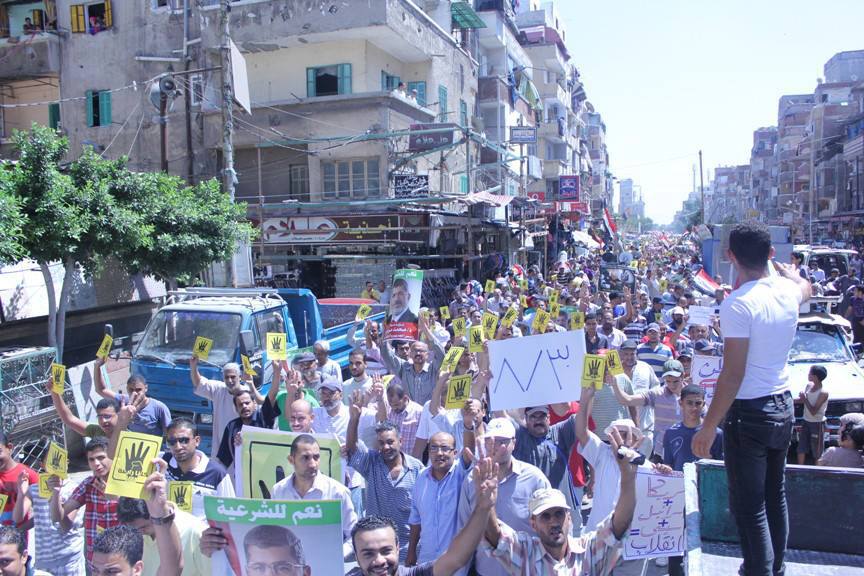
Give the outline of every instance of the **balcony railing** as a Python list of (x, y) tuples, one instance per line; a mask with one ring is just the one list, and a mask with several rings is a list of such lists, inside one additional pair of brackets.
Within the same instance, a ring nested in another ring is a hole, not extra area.
[(8, 80), (32, 78), (58, 75), (60, 68), (60, 39), (56, 34), (48, 32), (43, 32), (0, 40), (0, 79)]

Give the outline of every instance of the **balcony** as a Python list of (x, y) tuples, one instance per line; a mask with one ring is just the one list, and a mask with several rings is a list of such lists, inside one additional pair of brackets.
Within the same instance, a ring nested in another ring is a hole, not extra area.
[(562, 107), (570, 109), (571, 105), (571, 101), (567, 93), (561, 85), (556, 82), (552, 82), (550, 83), (540, 83), (537, 85), (540, 95), (543, 100), (556, 100)]
[(44, 32), (31, 35), (0, 39), (0, 80), (14, 80), (58, 75), (60, 68), (60, 39), (56, 34)]
[[(567, 63), (569, 56), (563, 52), (555, 42), (539, 44), (523, 44), (523, 48), (525, 49), (535, 66), (546, 68), (562, 76), (566, 75), (568, 70)], [(558, 35), (552, 30), (552, 34)]]
[[(510, 85), (500, 77), (494, 76), (479, 77), (477, 100), (480, 107), (487, 107), (504, 105), (509, 107), (511, 102), (510, 89)], [(529, 103), (523, 96), (517, 93), (515, 110), (527, 119), (526, 125), (531, 125), (534, 121), (534, 112)]]
[(571, 175), (571, 170), (568, 163), (566, 161), (551, 159), (547, 159), (543, 161), (543, 178), (548, 179), (556, 179), (561, 176), (567, 175)]

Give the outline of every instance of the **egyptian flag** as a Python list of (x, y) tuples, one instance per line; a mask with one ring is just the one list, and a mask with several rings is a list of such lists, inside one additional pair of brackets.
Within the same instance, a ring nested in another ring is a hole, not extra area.
[(603, 239), (594, 229), (595, 228), (590, 228), (588, 232), (591, 237), (599, 244), (600, 248), (604, 247), (605, 243)]
[(692, 283), (699, 291), (706, 295), (713, 295), (716, 289), (721, 287), (703, 270), (705, 269), (700, 269), (699, 273), (693, 277)]
[(603, 221), (605, 226), (609, 232), (610, 236), (614, 238), (615, 234), (617, 233), (617, 229), (614, 220), (611, 216), (607, 207), (604, 207), (603, 212)]

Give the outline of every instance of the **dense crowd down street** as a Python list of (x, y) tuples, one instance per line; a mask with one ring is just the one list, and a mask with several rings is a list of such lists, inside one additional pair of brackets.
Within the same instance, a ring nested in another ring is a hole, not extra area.
[[(697, 236), (655, 233), (627, 239), (608, 238), (603, 247), (570, 246), (545, 272), (537, 266), (503, 268), (493, 277), (462, 280), (448, 301), (424, 306), (405, 269), (393, 280), (370, 279), (358, 296), (388, 308), (380, 325), (360, 309), (349, 333), (348, 379), (330, 355), (327, 340), (283, 358), (267, 343), (272, 380), (256, 386), (246, 365), (222, 364), (222, 381), (202, 376), (205, 348), (188, 351), (188, 372), (195, 396), (212, 401), (212, 436), (206, 449), (195, 419), (173, 416), (166, 403), (148, 393), (148, 381), (134, 372), (121, 389), (103, 376), (104, 353), (94, 363), (98, 421), (84, 422), (48, 382), (52, 401), (67, 428), (86, 439), (85, 454), (91, 474), (78, 484), (67, 478), (65, 460), (49, 450), (42, 475), (11, 458), (15, 446), (0, 437), (0, 521), (0, 571), (3, 575), (168, 574), (308, 575), (324, 555), (351, 574), (447, 575), (452, 574), (611, 574), (638, 532), (639, 474), (679, 479), (685, 466), (702, 458), (725, 461), (730, 506), (742, 544), (741, 575), (782, 574), (788, 527), (784, 477), (785, 462), (848, 468), (864, 468), (864, 413), (841, 414), (836, 437), (826, 444), (826, 414), (836, 373), (830, 362), (812, 364), (805, 383), (793, 382), (786, 361), (795, 346), (799, 309), (813, 296), (836, 295), (835, 316), (849, 327), (845, 346), (861, 345), (864, 328), (864, 293), (860, 256), (854, 255), (843, 272), (804, 265), (800, 251), (788, 263), (775, 261), (766, 228), (740, 224), (730, 233), (729, 249), (735, 280), (704, 274)], [(540, 373), (536, 399), (558, 383), (555, 402), (534, 404), (505, 400), (496, 356), (515, 339), (528, 354), (538, 342), (557, 342), (576, 337), (580, 370), (556, 372), (555, 361), (567, 360), (560, 347), (545, 373), (538, 359), (523, 394)], [(270, 466), (249, 458), (248, 446), (260, 429), (284, 443), (288, 458)], [(683, 532), (643, 557), (676, 575), (684, 574)], [(297, 528), (316, 519), (333, 527), (342, 550)], [(722, 368), (710, 387), (692, 370), (708, 358)], [(262, 522), (247, 531), (238, 531), (247, 507)], [(114, 483), (122, 473), (127, 488)]]

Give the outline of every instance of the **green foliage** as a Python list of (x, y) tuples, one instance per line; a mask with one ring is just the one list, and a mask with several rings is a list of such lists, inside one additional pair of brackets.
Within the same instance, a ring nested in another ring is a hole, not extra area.
[(0, 263), (9, 264), (19, 261), (24, 256), (24, 249), (21, 243), (22, 239), (24, 219), (17, 199), (14, 195), (12, 183), (12, 171), (0, 162)]

